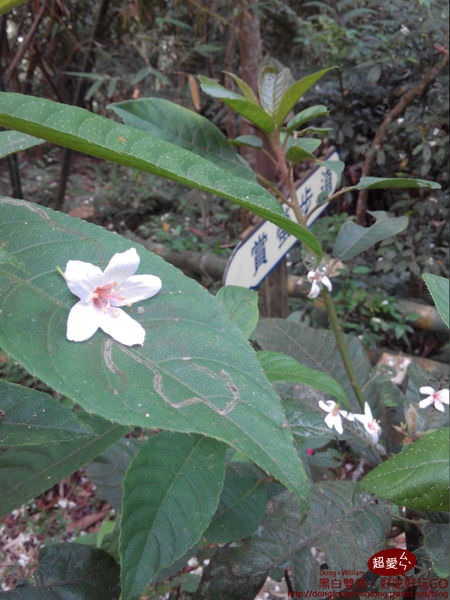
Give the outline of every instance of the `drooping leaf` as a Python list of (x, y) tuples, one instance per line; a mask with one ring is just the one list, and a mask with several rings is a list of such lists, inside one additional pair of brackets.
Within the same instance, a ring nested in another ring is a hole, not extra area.
[(30, 499), (39, 495), (92, 460), (98, 455), (128, 432), (129, 428), (112, 423), (101, 418), (83, 413), (78, 416), (84, 427), (88, 427), (93, 431), (89, 437), (79, 437), (71, 441), (64, 441), (53, 444), (41, 444), (37, 446), (17, 446), (3, 448), (0, 454), (0, 478), (2, 482), (2, 493), (0, 497), (0, 515), (6, 514)]
[(225, 168), (238, 176), (254, 180), (255, 176), (253, 172), (244, 166), (230, 143), (220, 130), (209, 120), (195, 112), (162, 98), (143, 98), (136, 100), (129, 100), (108, 105), (110, 109), (122, 119), (125, 124), (148, 133), (155, 138), (169, 142), (182, 147), (214, 163), (221, 168)]
[(153, 581), (161, 569), (169, 566), (184, 555), (188, 549), (197, 543), (208, 526), (217, 507), (224, 480), (226, 461), (226, 446), (212, 439), (197, 435), (189, 435), (167, 432), (161, 432), (148, 440), (138, 452), (130, 464), (125, 477), (121, 524), (120, 547), (122, 574), (122, 593), (124, 600), (130, 600), (143, 591), (148, 584)]
[(449, 305), (450, 302), (449, 297), (449, 279), (429, 273), (424, 273), (422, 276), (432, 297), (438, 311), (445, 324), (450, 328)]
[(69, 407), (65, 406), (47, 394), (30, 388), (0, 380), (0, 407), (4, 414), (0, 419), (0, 446), (6, 446), (10, 448), (14, 446), (33, 446), (43, 444), (51, 445), (89, 435), (93, 432), (81, 423)]
[(349, 260), (353, 258), (377, 243), (401, 232), (408, 226), (408, 217), (393, 217), (384, 211), (374, 211), (370, 213), (376, 218), (376, 223), (369, 227), (363, 227), (350, 220), (346, 221), (341, 228), (335, 241), (334, 251), (334, 255), (342, 260)]
[(299, 138), (291, 142), (293, 143), (288, 144), (286, 152), (286, 157), (289, 161), (294, 163), (299, 162), (303, 160), (317, 160), (313, 153), (319, 146), (322, 141), (314, 138)]
[(237, 286), (228, 285), (221, 288), (217, 293), (217, 297), (223, 305), (231, 321), (235, 323), (241, 331), (245, 338), (249, 338), (253, 332), (257, 324), (259, 316), (258, 305), (258, 294), (253, 290)]
[(295, 115), (288, 123), (286, 127), (287, 131), (290, 132), (300, 128), (303, 124), (316, 117), (325, 116), (329, 114), (328, 108), (324, 105), (315, 105), (303, 110)]
[(268, 379), (273, 382), (282, 381), (288, 381), (305, 384), (311, 387), (322, 391), (335, 397), (344, 407), (349, 408), (348, 402), (343, 388), (333, 377), (316, 369), (312, 369), (301, 364), (289, 356), (278, 352), (262, 351), (257, 353), (258, 359)]
[(397, 504), (424, 511), (447, 511), (449, 504), (449, 428), (442, 428), (441, 430), (427, 433), (411, 444), (405, 447), (401, 453), (394, 455), (366, 475), (358, 484), (359, 488), (368, 491)]
[[(361, 494), (353, 495), (356, 486), (350, 482), (322, 482), (312, 486), (311, 495), (312, 499), (311, 510), (303, 522), (294, 498), (285, 492), (270, 500), (266, 518), (256, 532), (237, 547), (226, 547), (219, 550), (212, 558), (210, 564), (206, 567), (196, 599), (213, 600), (220, 598), (224, 600), (253, 600), (270, 571), (275, 568), (289, 569), (294, 589), (300, 592), (308, 590), (319, 592), (320, 566), (322, 559), (329, 569), (337, 572), (331, 579), (339, 581), (350, 578), (349, 571), (366, 571), (368, 558), (384, 546), (391, 519), (387, 514), (386, 507)], [(320, 561), (316, 558), (320, 552)]]
[(281, 127), (285, 119), (290, 111), (301, 97), (325, 74), (336, 67), (330, 67), (311, 74), (292, 84), (285, 92), (276, 111), (275, 118), (276, 126)]
[[(309, 327), (291, 320), (277, 319), (260, 319), (253, 337), (260, 347), (264, 350), (286, 354), (305, 366), (325, 373), (332, 377), (342, 386), (352, 412), (360, 412), (360, 407), (350, 384), (332, 332)], [(355, 370), (358, 383), (362, 385), (368, 381), (371, 369), (367, 356), (359, 340), (353, 336), (346, 335), (345, 340), (347, 351)]]
[(118, 600), (120, 595), (119, 574), (119, 566), (110, 555), (102, 550), (85, 545), (73, 543), (61, 543), (44, 547), (40, 552), (38, 569), (34, 575), (35, 585), (26, 585), (0, 595), (12, 600), (45, 600), (50, 598), (58, 600)]
[(144, 347), (125, 347), (99, 331), (87, 342), (77, 343), (66, 340), (66, 321), (70, 309), (76, 301), (56, 269), (71, 259), (83, 260), (104, 268), (114, 254), (129, 249), (130, 242), (97, 226), (24, 201), (2, 198), (0, 202), (0, 236), (8, 252), (15, 254), (25, 268), (18, 271), (8, 264), (0, 265), (0, 344), (7, 353), (54, 389), (75, 401), (87, 411), (124, 425), (201, 433), (230, 444), (296, 493), (305, 508), (307, 504), (306, 476), (295, 451), (290, 433), (281, 427), (285, 417), (278, 397), (260, 367), (254, 352), (235, 325), (230, 322), (222, 305), (203, 288), (157, 256), (139, 246), (138, 251), (141, 260), (139, 272), (156, 274), (162, 279), (162, 290), (158, 295), (134, 308), (133, 316), (148, 331)]
[(272, 195), (254, 182), (244, 178), (235, 176), (229, 171), (202, 157), (181, 147), (153, 137), (149, 134), (94, 114), (79, 107), (65, 105), (44, 99), (18, 94), (0, 92), (0, 124), (33, 134), (52, 142), (81, 152), (165, 177), (186, 185), (216, 194), (238, 204), (284, 229), (302, 241), (320, 258), (322, 254), (320, 242), (308, 229), (294, 222), (285, 216), (280, 205)]
[(291, 84), (293, 79), (290, 70), (273, 64), (267, 64), (262, 67), (258, 76), (258, 88), (261, 104), (265, 111), (274, 117), (284, 94)]
[(210, 525), (204, 535), (207, 543), (222, 544), (242, 539), (251, 535), (260, 524), (264, 516), (267, 499), (267, 495), (264, 481), (258, 476), (255, 468), (251, 465), (247, 464), (231, 463), (227, 468), (224, 486), (218, 508)]
[[(15, 131), (0, 131), (0, 159), (16, 152), (22, 151), (40, 144), (44, 143), (44, 140), (33, 137), (26, 134)], [(1, 15), (1, 8), (0, 13)]]
[(274, 119), (253, 100), (251, 100), (247, 97), (227, 89), (222, 86), (213, 80), (200, 74), (198, 77), (203, 91), (207, 94), (221, 101), (249, 121), (258, 127), (262, 131), (268, 134), (272, 132), (275, 127)]
[(442, 188), (439, 183), (432, 181), (414, 178), (391, 178), (369, 177), (362, 177), (358, 184), (355, 187), (355, 189), (380, 189), (403, 188), (437, 189)]
[(125, 437), (108, 448), (94, 459), (85, 469), (87, 476), (96, 485), (96, 495), (105, 500), (119, 513), (121, 510), (121, 506), (123, 491), (123, 482), (126, 471), (132, 459), (142, 444), (142, 440)]
[(448, 523), (432, 523), (430, 522), (423, 525), (424, 545), (431, 559), (435, 573), (441, 578), (448, 578), (449, 573), (448, 549), (450, 546), (450, 531)]

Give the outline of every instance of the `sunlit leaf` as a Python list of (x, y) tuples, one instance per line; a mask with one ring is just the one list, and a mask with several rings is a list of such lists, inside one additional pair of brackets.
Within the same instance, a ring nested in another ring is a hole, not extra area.
[(295, 115), (288, 123), (286, 127), (287, 131), (290, 132), (300, 128), (303, 124), (316, 117), (325, 116), (329, 114), (328, 108), (324, 105), (315, 105), (303, 110)]
[(369, 177), (362, 177), (359, 182), (355, 187), (355, 189), (380, 189), (403, 188), (437, 189), (442, 188), (439, 183), (432, 181), (414, 178), (391, 178)]

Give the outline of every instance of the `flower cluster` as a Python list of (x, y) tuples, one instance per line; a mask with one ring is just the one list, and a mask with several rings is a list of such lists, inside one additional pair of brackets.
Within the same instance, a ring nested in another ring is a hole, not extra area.
[(114, 254), (104, 271), (91, 263), (75, 260), (68, 260), (63, 276), (71, 292), (80, 299), (70, 310), (67, 323), (66, 336), (69, 341), (80, 342), (90, 339), (99, 328), (119, 342), (128, 346), (144, 344), (145, 330), (138, 322), (118, 307), (125, 306), (150, 298), (159, 292), (162, 284), (160, 278), (154, 275), (134, 275), (139, 265), (140, 259), (134, 247), (124, 252)]
[(342, 418), (343, 418), (351, 422), (357, 421), (361, 423), (374, 444), (378, 443), (379, 436), (381, 432), (381, 428), (378, 422), (373, 418), (370, 406), (367, 402), (364, 405), (364, 414), (351, 413), (340, 409), (338, 404), (331, 400), (325, 401), (319, 400), (319, 407), (328, 413), (325, 418), (325, 422), (330, 429), (334, 428), (339, 434), (343, 434), (343, 427)]

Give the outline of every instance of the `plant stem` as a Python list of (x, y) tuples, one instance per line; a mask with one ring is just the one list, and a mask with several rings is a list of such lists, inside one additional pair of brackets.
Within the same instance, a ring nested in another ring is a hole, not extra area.
[(346, 372), (354, 392), (363, 411), (364, 409), (364, 398), (361, 390), (357, 382), (355, 372), (351, 363), (345, 344), (344, 337), (341, 325), (339, 323), (335, 307), (330, 295), (326, 289), (322, 289), (322, 294), (329, 317), (330, 325), (335, 337), (337, 346), (343, 361)]

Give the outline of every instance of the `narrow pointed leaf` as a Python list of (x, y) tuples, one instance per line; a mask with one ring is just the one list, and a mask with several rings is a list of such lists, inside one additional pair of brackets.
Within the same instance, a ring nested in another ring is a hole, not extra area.
[(449, 297), (449, 279), (429, 273), (424, 273), (422, 276), (432, 297), (438, 311), (445, 324), (450, 328), (449, 307), (450, 302)]
[(287, 89), (282, 98), (275, 115), (276, 126), (281, 127), (285, 119), (290, 111), (301, 97), (325, 74), (336, 67), (329, 67), (331, 68), (326, 68), (307, 76), (295, 82)]
[(223, 287), (217, 292), (217, 297), (224, 307), (231, 321), (235, 323), (241, 331), (245, 338), (249, 338), (253, 332), (257, 324), (259, 316), (258, 305), (258, 295), (255, 291), (242, 287), (229, 285)]
[(389, 238), (405, 230), (408, 225), (408, 217), (393, 217), (382, 211), (374, 211), (370, 213), (376, 218), (376, 223), (369, 227), (363, 227), (350, 220), (346, 221), (341, 228), (335, 241), (334, 251), (334, 255), (342, 260), (349, 260), (353, 258), (382, 240)]
[(226, 446), (212, 439), (197, 435), (162, 432), (150, 438), (132, 460), (125, 477), (121, 524), (120, 547), (122, 574), (122, 592), (124, 600), (133, 598), (144, 590), (147, 585), (154, 580), (160, 570), (169, 566), (184, 555), (187, 550), (197, 543), (208, 526), (217, 507), (224, 480), (226, 460)]
[(244, 96), (232, 91), (228, 90), (210, 78), (199, 75), (202, 90), (207, 94), (221, 101), (230, 107), (239, 114), (258, 127), (262, 131), (268, 134), (272, 132), (275, 127), (275, 123), (272, 117), (262, 108), (258, 104)]
[(22, 151), (40, 144), (44, 143), (44, 140), (15, 131), (0, 131), (0, 159), (18, 151)]
[(256, 354), (266, 375), (271, 382), (288, 381), (305, 384), (311, 387), (322, 391), (335, 397), (344, 407), (349, 408), (347, 398), (343, 388), (333, 377), (316, 369), (312, 369), (301, 364), (291, 357), (281, 353), (266, 351), (261, 351)]
[(124, 347), (99, 330), (88, 342), (77, 343), (66, 340), (66, 324), (69, 311), (76, 301), (55, 267), (64, 268), (69, 259), (83, 260), (104, 268), (114, 254), (130, 249), (130, 242), (99, 227), (25, 201), (3, 198), (0, 202), (0, 236), (7, 252), (13, 253), (24, 266), (20, 271), (8, 263), (0, 265), (0, 344), (7, 353), (54, 389), (73, 400), (87, 411), (124, 425), (199, 433), (222, 440), (234, 447), (296, 493), (305, 510), (307, 503), (307, 481), (302, 465), (295, 451), (290, 433), (281, 427), (285, 418), (280, 401), (259, 365), (253, 350), (236, 325), (231, 322), (221, 304), (203, 288), (157, 256), (135, 243), (140, 259), (139, 273), (150, 273), (162, 278), (162, 288), (158, 295), (131, 308), (132, 315), (147, 331), (144, 347)]
[(328, 108), (324, 105), (315, 105), (303, 110), (294, 116), (288, 123), (286, 127), (287, 131), (290, 132), (300, 128), (303, 124), (316, 117), (325, 116), (329, 114)]
[(263, 147), (263, 143), (261, 139), (257, 136), (253, 135), (243, 135), (231, 140), (231, 144), (238, 146), (246, 146), (258, 149), (260, 149)]
[(362, 177), (358, 184), (355, 187), (355, 189), (380, 189), (403, 188), (437, 189), (441, 188), (440, 184), (436, 182), (422, 179), (412, 178), (390, 178), (368, 177)]
[(286, 158), (290, 161), (294, 163), (299, 162), (303, 160), (317, 160), (313, 153), (317, 149), (322, 141), (314, 138), (301, 138), (293, 141), (293, 143), (289, 145), (286, 154)]
[(254, 180), (256, 175), (249, 169), (243, 166), (238, 155), (222, 132), (209, 120), (195, 112), (162, 98), (143, 98), (136, 100), (129, 100), (109, 105), (108, 108), (120, 117), (125, 124), (148, 133), (155, 138), (169, 142), (182, 147), (214, 163), (221, 168), (225, 168), (237, 176)]
[(78, 420), (72, 410), (47, 394), (33, 389), (0, 380), (0, 406), (4, 414), (0, 420), (0, 446), (33, 446), (43, 444), (51, 445), (89, 435), (93, 432)]
[(231, 77), (239, 87), (243, 95), (250, 101), (258, 105), (258, 100), (254, 92), (250, 86), (243, 80), (236, 75), (230, 72), (225, 71), (225, 73)]
[(145, 171), (221, 196), (274, 223), (302, 241), (320, 258), (322, 254), (320, 242), (308, 229), (294, 222), (285, 216), (280, 205), (275, 198), (255, 182), (234, 175), (229, 171), (202, 157), (181, 147), (153, 137), (149, 134), (94, 114), (82, 108), (60, 104), (49, 100), (18, 94), (0, 92), (0, 126), (8, 126), (27, 133), (37, 135), (43, 139), (87, 154)]
[(405, 447), (401, 453), (394, 455), (366, 475), (358, 484), (359, 488), (370, 492), (397, 504), (424, 511), (448, 511), (449, 501), (449, 427), (425, 434), (421, 438)]

